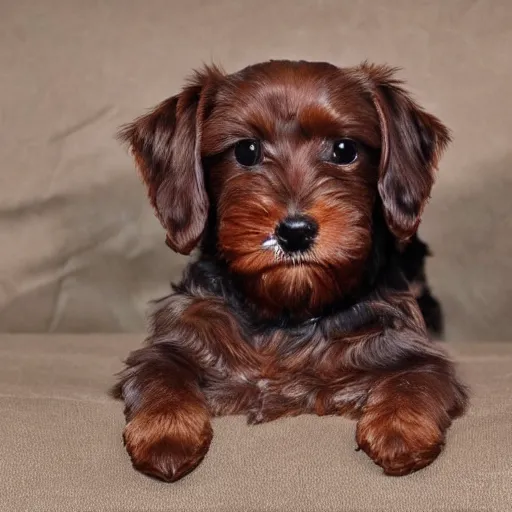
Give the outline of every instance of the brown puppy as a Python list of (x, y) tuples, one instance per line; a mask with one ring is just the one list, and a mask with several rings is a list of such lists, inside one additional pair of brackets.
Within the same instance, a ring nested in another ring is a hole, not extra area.
[(404, 475), (432, 463), (443, 447), (446, 428), (466, 407), (466, 394), (443, 350), (429, 341), (424, 320), (403, 273), (404, 246), (415, 234), (432, 186), (438, 159), (450, 136), (439, 120), (421, 109), (407, 94), (389, 67), (368, 65), (343, 69), (324, 63), (270, 61), (227, 76), (215, 67), (196, 73), (186, 88), (122, 130), (121, 138), (129, 143), (157, 215), (167, 232), (167, 243), (172, 249), (185, 255), (198, 246), (200, 253), (171, 294), (155, 303), (147, 346), (131, 354), (117, 389), (126, 406), (125, 443), (135, 468), (167, 481), (175, 481), (193, 469), (205, 455), (212, 439), (211, 416), (244, 413), (252, 424), (305, 413), (346, 414), (357, 419), (356, 443), (389, 475)]

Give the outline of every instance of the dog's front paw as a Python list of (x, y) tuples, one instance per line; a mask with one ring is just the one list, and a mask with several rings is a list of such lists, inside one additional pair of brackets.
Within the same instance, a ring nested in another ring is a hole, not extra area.
[(405, 409), (401, 410), (381, 410), (377, 407), (369, 410), (362, 415), (357, 426), (356, 440), (359, 447), (377, 464), (383, 468), (385, 475), (400, 476), (408, 474), (423, 468), (433, 462), (441, 452), (444, 444), (444, 434), (436, 423), (432, 419), (419, 415), (414, 411)]
[(212, 437), (212, 430), (208, 414), (201, 410), (191, 415), (178, 410), (165, 413), (147, 413), (143, 411), (136, 414), (126, 426), (123, 435), (125, 445), (135, 468), (143, 473), (167, 482), (175, 482), (191, 472), (202, 460), (208, 451)]

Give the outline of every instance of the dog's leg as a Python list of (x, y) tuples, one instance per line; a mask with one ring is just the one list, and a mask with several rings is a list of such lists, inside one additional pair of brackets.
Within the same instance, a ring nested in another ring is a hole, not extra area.
[(116, 394), (124, 400), (127, 423), (124, 433), (125, 445), (135, 468), (145, 473), (170, 482), (178, 480), (196, 467), (207, 453), (212, 437), (211, 414), (236, 413), (250, 394), (245, 388), (238, 389), (234, 384), (219, 398), (211, 384), (225, 381), (227, 376), (246, 376), (245, 387), (250, 387), (248, 376), (251, 369), (257, 366), (249, 345), (243, 342), (241, 330), (236, 320), (221, 300), (189, 297), (177, 294), (160, 301), (152, 319), (153, 334), (149, 337), (149, 345), (132, 353), (127, 361), (127, 366), (116, 389)]
[(382, 467), (387, 475), (404, 475), (422, 468), (434, 461), (441, 451), (444, 444), (445, 433), (453, 418), (462, 413), (467, 399), (465, 389), (456, 380), (450, 362), (441, 358), (412, 369), (389, 374), (378, 379), (372, 387), (358, 423), (356, 438), (358, 446), (367, 453), (374, 462)]
[(212, 436), (209, 412), (204, 398), (199, 388), (196, 372), (188, 363), (176, 357), (175, 350), (167, 343), (157, 343), (133, 352), (128, 359), (126, 369), (118, 386), (118, 393), (124, 400), (127, 423), (123, 435), (125, 445), (135, 468), (144, 473), (169, 482), (178, 480), (196, 467), (205, 455), (209, 447)]

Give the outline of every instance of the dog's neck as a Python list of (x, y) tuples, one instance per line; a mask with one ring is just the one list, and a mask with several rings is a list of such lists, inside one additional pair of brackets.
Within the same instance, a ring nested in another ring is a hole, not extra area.
[[(228, 263), (221, 258), (217, 250), (216, 222), (214, 208), (210, 213), (209, 226), (205, 231), (197, 261), (190, 266), (188, 272), (189, 276), (202, 288), (208, 283), (206, 291), (222, 298), (233, 305), (235, 310), (246, 313), (246, 321), (257, 327), (298, 328), (314, 325), (322, 320), (347, 310), (360, 302), (383, 283), (388, 287), (401, 289), (404, 285), (397, 269), (397, 242), (389, 230), (383, 216), (381, 202), (377, 199), (374, 209), (372, 225), (372, 245), (359, 285), (348, 293), (338, 297), (314, 311), (304, 309), (300, 310), (288, 310), (284, 307), (278, 310), (267, 309), (264, 304), (258, 303), (257, 298), (252, 296), (246, 277), (232, 273)], [(197, 274), (197, 281), (193, 278), (193, 274)]]
[(359, 286), (348, 294), (324, 305), (320, 310), (312, 312), (304, 311), (288, 311), (284, 308), (278, 312), (266, 311), (252, 298), (245, 285), (243, 276), (236, 275), (231, 272), (227, 263), (220, 258), (212, 245), (206, 246), (200, 254), (198, 260), (189, 267), (185, 281), (196, 283), (204, 290), (206, 282), (206, 292), (221, 297), (233, 306), (233, 310), (244, 312), (245, 320), (254, 326), (261, 329), (284, 328), (306, 328), (317, 324), (326, 318), (330, 318), (349, 310), (362, 301), (383, 284), (393, 288), (400, 288), (404, 286), (396, 270), (396, 245), (390, 234), (379, 215), (374, 220), (372, 249), (366, 263), (362, 278)]

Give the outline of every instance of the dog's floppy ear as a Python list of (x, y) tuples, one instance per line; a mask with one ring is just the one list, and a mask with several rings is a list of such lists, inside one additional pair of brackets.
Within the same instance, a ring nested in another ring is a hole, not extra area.
[(436, 117), (426, 112), (416, 104), (409, 94), (402, 88), (402, 82), (393, 77), (397, 69), (384, 66), (377, 66), (365, 63), (360, 68), (369, 86), (380, 121), (382, 137), (382, 151), (380, 165), (378, 188), (381, 198), (387, 223), (393, 234), (401, 240), (405, 240), (415, 233), (418, 227), (424, 207), (430, 196), (440, 155), (450, 141), (449, 131)]
[(205, 187), (200, 151), (201, 136), (206, 104), (211, 96), (210, 87), (214, 78), (221, 73), (216, 68), (205, 68), (203, 72), (198, 72), (181, 93), (162, 102), (150, 112), (122, 128), (118, 137), (129, 144), (131, 152), (147, 189), (149, 198), (157, 216), (167, 232), (167, 244), (174, 250), (182, 254), (188, 254), (196, 247), (203, 233), (208, 215), (209, 203)]

